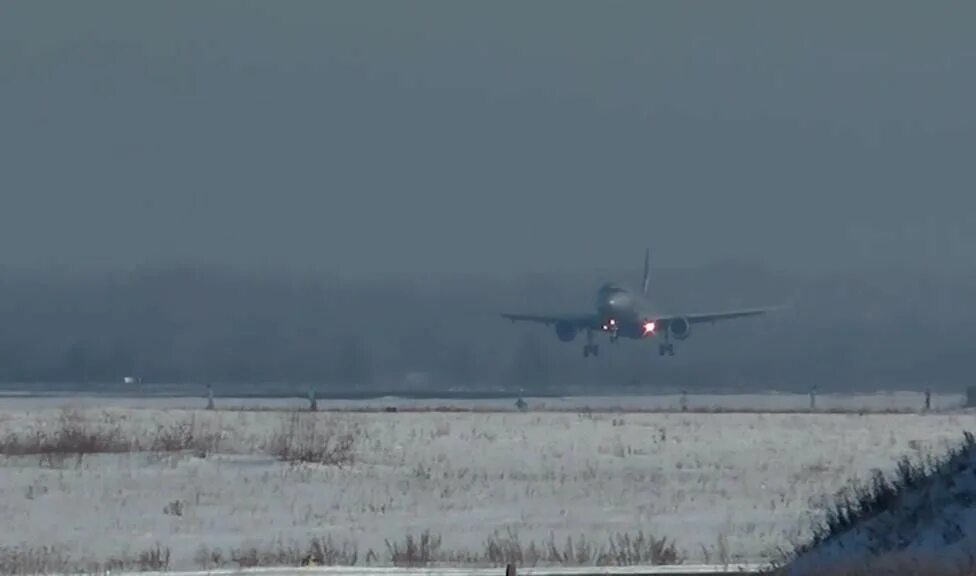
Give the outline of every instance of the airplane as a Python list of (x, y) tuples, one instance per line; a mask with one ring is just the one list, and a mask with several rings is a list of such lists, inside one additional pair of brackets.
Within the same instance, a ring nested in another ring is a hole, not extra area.
[(594, 312), (568, 315), (541, 315), (502, 313), (501, 316), (514, 322), (521, 321), (532, 322), (554, 327), (557, 338), (564, 342), (571, 342), (579, 332), (585, 331), (587, 340), (583, 348), (583, 358), (599, 355), (599, 346), (594, 343), (594, 332), (603, 332), (608, 334), (612, 344), (622, 337), (637, 340), (656, 338), (659, 342), (659, 356), (675, 356), (674, 340), (683, 341), (690, 337), (692, 326), (705, 323), (712, 324), (719, 321), (760, 315), (783, 307), (770, 307), (732, 310), (712, 313), (676, 314), (658, 314), (649, 299), (649, 248), (645, 253), (641, 290), (637, 292), (613, 282), (604, 283), (597, 291)]

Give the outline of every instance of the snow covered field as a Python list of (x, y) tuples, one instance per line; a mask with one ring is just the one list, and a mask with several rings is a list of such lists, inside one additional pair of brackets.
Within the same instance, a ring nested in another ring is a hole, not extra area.
[[(275, 440), (294, 432), (295, 414), (286, 410), (200, 410), (201, 399), (64, 399), (7, 398), (0, 400), (0, 440), (57, 429), (65, 418), (84, 428), (137, 443), (140, 451), (53, 459), (32, 455), (0, 457), (0, 515), (8, 529), (0, 531), (0, 548), (48, 546), (77, 562), (129, 556), (158, 545), (171, 551), (170, 568), (198, 568), (215, 549), (228, 556), (235, 550), (305, 545), (312, 536), (355, 544), (361, 563), (372, 549), (381, 564), (388, 555), (387, 542), (428, 531), (442, 537), (442, 548), (460, 557), (481, 555), (492, 535), (515, 536), (522, 545), (561, 543), (570, 536), (601, 544), (614, 534), (643, 532), (672, 539), (688, 561), (757, 561), (807, 534), (812, 508), (855, 476), (866, 477), (873, 468), (892, 470), (899, 456), (941, 449), (960, 440), (963, 430), (976, 428), (976, 416), (964, 412), (923, 414), (781, 414), (502, 412), (318, 412), (299, 415), (299, 430), (314, 427), (318, 439), (351, 434), (353, 461), (345, 466), (289, 465), (274, 458)], [(162, 454), (148, 451), (165, 431), (192, 430), (196, 449)], [(640, 405), (617, 398), (614, 407)], [(933, 397), (934, 408), (951, 400)], [(218, 406), (245, 404), (218, 399)]]

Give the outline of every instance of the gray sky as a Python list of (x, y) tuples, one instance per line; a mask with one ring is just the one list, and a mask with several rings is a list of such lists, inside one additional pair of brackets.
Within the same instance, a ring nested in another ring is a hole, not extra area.
[(333, 270), (347, 274), (491, 272), (639, 265), (645, 243), (663, 265), (743, 258), (795, 269), (853, 266), (874, 262), (971, 266), (976, 235), (976, 33), (976, 4), (955, 2), (590, 2), (51, 2), (7, 0), (0, 9), (0, 267), (111, 268), (180, 260), (260, 269)]

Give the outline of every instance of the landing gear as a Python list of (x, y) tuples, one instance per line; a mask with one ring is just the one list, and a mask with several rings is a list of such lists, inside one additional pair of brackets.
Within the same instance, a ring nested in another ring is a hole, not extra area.
[(594, 344), (592, 330), (586, 330), (587, 338), (587, 342), (583, 348), (583, 357), (586, 358), (590, 356), (597, 356), (599, 352), (599, 345)]
[(602, 325), (602, 330), (608, 334), (610, 343), (615, 344), (619, 337), (619, 326), (614, 319), (610, 318), (606, 323)]
[(674, 345), (671, 343), (663, 343), (659, 345), (659, 355), (662, 356), (666, 355), (670, 356), (674, 356)]

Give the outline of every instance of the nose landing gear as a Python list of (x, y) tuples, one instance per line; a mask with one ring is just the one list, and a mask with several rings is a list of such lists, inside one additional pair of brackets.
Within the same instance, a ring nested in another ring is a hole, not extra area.
[(619, 326), (614, 318), (610, 318), (607, 322), (602, 325), (602, 330), (608, 333), (609, 339), (611, 344), (615, 344), (619, 337)]

